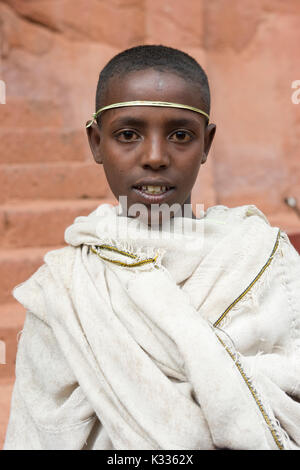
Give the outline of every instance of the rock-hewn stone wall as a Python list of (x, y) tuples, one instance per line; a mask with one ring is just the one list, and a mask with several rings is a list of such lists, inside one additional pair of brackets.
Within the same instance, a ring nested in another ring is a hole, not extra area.
[(206, 14), (207, 37), (206, 46), (207, 66), (212, 85), (214, 119), (220, 126), (214, 149), (214, 164), (215, 186), (219, 200), (226, 205), (236, 205), (252, 201), (268, 214), (286, 211), (283, 201), (285, 196), (292, 194), (300, 199), (300, 159), (299, 148), (300, 126), (300, 105), (293, 104), (291, 98), (293, 91), (291, 85), (293, 81), (300, 78), (300, 31), (299, 27), (300, 13), (300, 3), (291, 1), (260, 1), (217, 0), (207, 3)]

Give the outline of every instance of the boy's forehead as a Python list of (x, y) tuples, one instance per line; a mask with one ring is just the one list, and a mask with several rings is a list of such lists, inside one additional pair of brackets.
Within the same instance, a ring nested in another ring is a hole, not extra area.
[(129, 106), (127, 107), (123, 107), (112, 109), (108, 112), (103, 114), (102, 119), (102, 123), (106, 123), (110, 126), (128, 126), (153, 126), (157, 127), (166, 126), (183, 126), (188, 125), (198, 127), (199, 125), (204, 123), (203, 117), (199, 114), (186, 109), (165, 107)]
[(103, 107), (113, 103), (142, 100), (172, 102), (200, 108), (204, 106), (200, 87), (187, 80), (173, 72), (165, 71), (161, 71), (153, 69), (147, 69), (128, 73), (124, 75), (117, 75), (112, 77), (109, 81), (107, 89), (104, 98)]

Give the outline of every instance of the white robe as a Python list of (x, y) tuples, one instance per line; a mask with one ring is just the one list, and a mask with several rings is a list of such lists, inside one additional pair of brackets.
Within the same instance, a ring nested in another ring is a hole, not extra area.
[[(43, 266), (29, 279), (14, 290), (14, 295), (28, 310), (18, 349), (11, 411), (4, 449), (167, 449), (251, 449), (300, 449), (300, 257), (289, 241), (287, 235), (269, 224), (263, 214), (253, 205), (229, 209), (221, 205), (208, 209), (203, 218), (189, 221), (179, 218), (172, 221), (176, 236), (171, 239), (166, 229), (164, 238), (155, 238), (139, 221), (117, 216), (118, 207), (104, 204), (87, 217), (79, 217), (66, 231), (67, 247), (48, 253)], [(99, 256), (90, 248), (105, 244), (120, 251), (102, 248)], [(121, 265), (148, 259), (153, 260), (135, 267)], [(123, 255), (119, 251), (132, 253), (136, 258)]]

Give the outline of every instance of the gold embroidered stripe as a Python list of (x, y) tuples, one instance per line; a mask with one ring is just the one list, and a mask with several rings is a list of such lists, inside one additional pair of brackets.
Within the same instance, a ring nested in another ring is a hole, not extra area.
[(109, 245), (101, 245), (96, 247), (96, 248), (107, 249), (105, 250), (117, 252), (125, 256), (131, 257), (132, 258), (137, 259), (137, 255), (121, 250), (120, 250), (113, 246)]
[(216, 335), (218, 339), (232, 359), (246, 384), (251, 394), (260, 410), (261, 413), (268, 427), (277, 446), (279, 450), (284, 450), (284, 447), (282, 443), (278, 434), (274, 428), (269, 417), (266, 412), (258, 396), (256, 391), (250, 381), (243, 369), (241, 363), (237, 361), (233, 354), (230, 350), (224, 343), (218, 335)]
[[(150, 263), (155, 263), (157, 259), (158, 255), (157, 253), (153, 258), (149, 258), (132, 263), (128, 263), (122, 262), (118, 260), (113, 260), (103, 256), (93, 247), (91, 247), (92, 252), (94, 253), (102, 259), (118, 265), (120, 266), (127, 267), (136, 267), (144, 265)], [(111, 251), (117, 252), (125, 256), (136, 259), (138, 258), (137, 255), (120, 250), (115, 247), (108, 245), (102, 245), (95, 247), (98, 248), (102, 248)]]
[(244, 291), (229, 305), (214, 324), (213, 326), (215, 327), (219, 325), (230, 310), (246, 295), (262, 275), (266, 269), (270, 264), (277, 249), (279, 244), (279, 239), (281, 232), (279, 228), (277, 235), (276, 241), (272, 250), (271, 254), (268, 259), (264, 266), (262, 268), (257, 275)]

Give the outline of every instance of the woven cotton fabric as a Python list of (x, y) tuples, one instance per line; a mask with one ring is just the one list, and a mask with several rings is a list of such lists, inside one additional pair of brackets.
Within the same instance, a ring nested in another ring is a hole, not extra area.
[[(43, 266), (29, 279), (14, 290), (14, 295), (28, 311), (18, 348), (15, 383), (10, 417), (4, 449), (167, 449), (197, 449), (276, 450), (300, 448), (300, 370), (299, 366), (300, 324), (300, 259), (285, 233), (270, 225), (264, 215), (253, 205), (230, 209), (221, 205), (209, 208), (201, 219), (187, 221), (178, 216), (169, 226), (156, 234), (137, 220), (119, 216), (118, 207), (104, 204), (87, 217), (79, 217), (66, 231), (67, 247), (47, 253)], [(153, 260), (135, 267), (127, 264), (142, 260)]]

